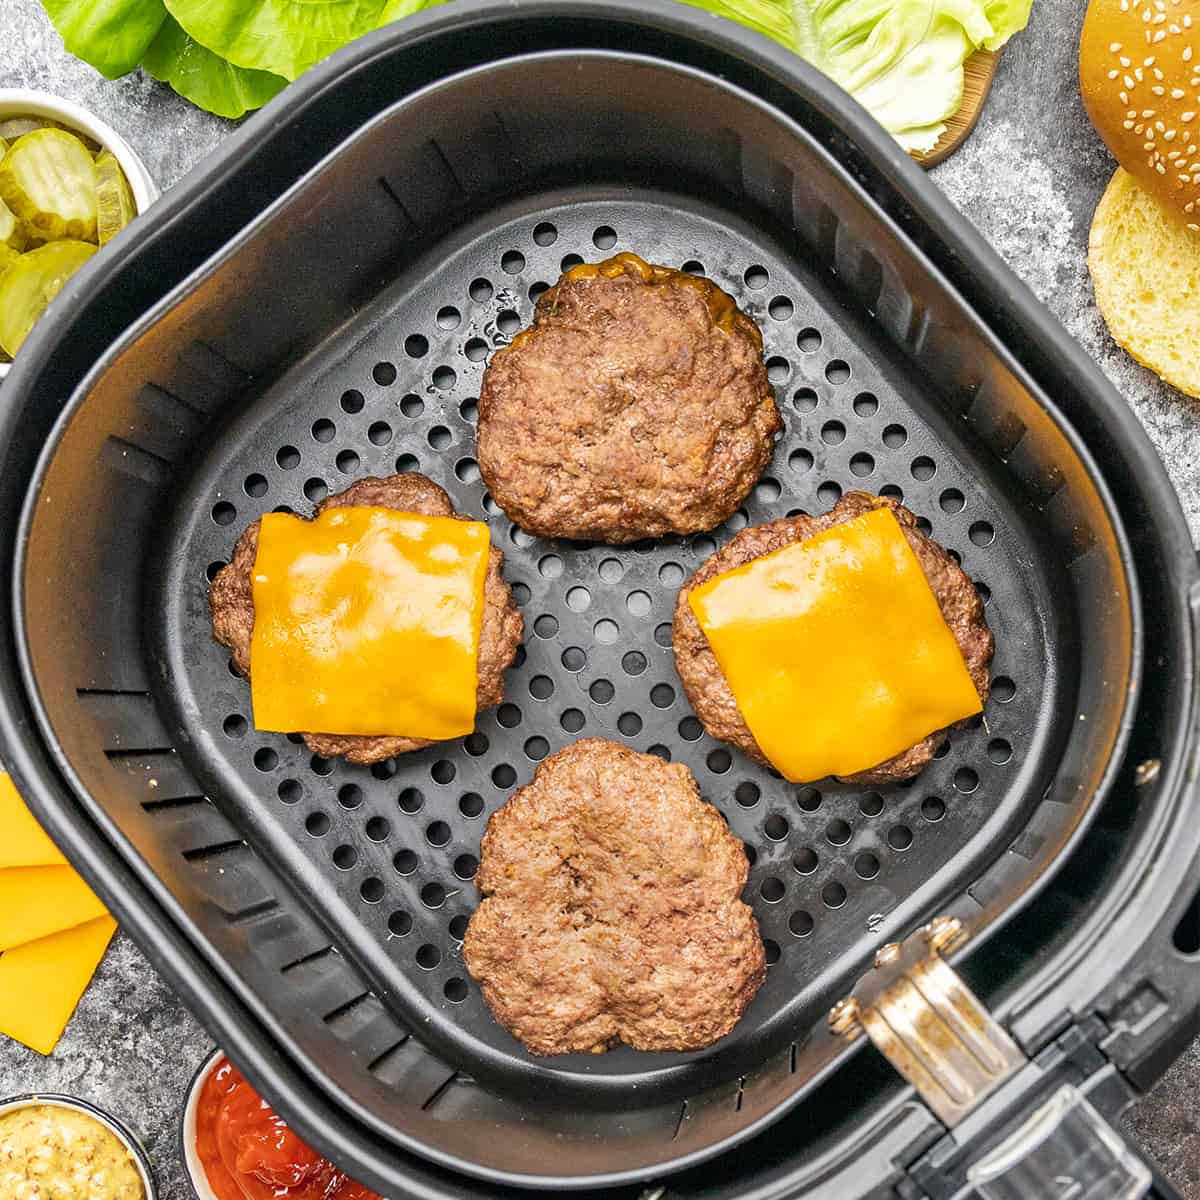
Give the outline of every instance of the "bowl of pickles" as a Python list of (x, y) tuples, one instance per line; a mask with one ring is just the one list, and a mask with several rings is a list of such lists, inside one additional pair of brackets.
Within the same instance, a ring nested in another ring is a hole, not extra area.
[(69, 279), (157, 198), (158, 190), (137, 155), (113, 129), (78, 105), (41, 93), (20, 89), (0, 89), (0, 380), (35, 324)]

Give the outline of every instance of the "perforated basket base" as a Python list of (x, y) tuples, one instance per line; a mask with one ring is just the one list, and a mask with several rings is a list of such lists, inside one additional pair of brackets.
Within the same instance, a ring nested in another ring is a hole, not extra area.
[[(634, 1084), (654, 1083), (663, 1099), (729, 1080), (806, 1034), (871, 944), (905, 928), (966, 886), (1020, 827), (1053, 771), (1058, 642), (1074, 635), (1049, 617), (1054, 568), (1026, 511), (1009, 503), (985, 453), (924, 394), (920, 381), (892, 372), (882, 334), (841, 305), (816, 276), (734, 215), (667, 194), (595, 189), (532, 197), (450, 237), (225, 426), (164, 523), (161, 589), (151, 608), (164, 676), (163, 701), (178, 722), (176, 746), (240, 829), (295, 878), (340, 945), (365, 963), (377, 992), (457, 1069), (532, 1103), (622, 1105)], [(533, 1059), (492, 1019), (461, 961), (461, 937), (479, 896), (471, 881), (486, 820), (548, 755), (582, 736), (607, 736), (685, 764), (746, 846), (752, 865), (748, 890), (771, 963), (767, 981), (735, 1032), (708, 1052), (651, 1055), (621, 1048), (604, 1055)], [(900, 497), (978, 583), (997, 642), (992, 701), (912, 786), (886, 791), (791, 786), (705, 735), (683, 696), (670, 653), (670, 623), (678, 584), (738, 529), (800, 510), (824, 512), (850, 487)], [(622, 548), (538, 539), (513, 526), (485, 494), (473, 456), (476, 402), (487, 355), (531, 320), (533, 300), (565, 267), (622, 250), (709, 275), (759, 321), (785, 425), (773, 462), (740, 513), (712, 532)], [(282, 508), (308, 515), (313, 503), (363, 475), (420, 470), (448, 489), (459, 512), (487, 520), (526, 620), (526, 640), (500, 709), (481, 714), (474, 735), (367, 769), (313, 757), (296, 739), (254, 731), (248, 689), (212, 639), (205, 591), (243, 528), (265, 512)]]

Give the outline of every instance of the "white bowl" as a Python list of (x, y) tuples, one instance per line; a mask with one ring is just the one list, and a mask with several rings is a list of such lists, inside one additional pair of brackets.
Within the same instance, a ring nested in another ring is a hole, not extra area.
[[(144, 164), (129, 144), (111, 127), (78, 104), (35, 90), (0, 88), (0, 120), (21, 116), (40, 117), (58, 121), (83, 133), (112, 153), (128, 180), (137, 213), (142, 214), (161, 194)], [(0, 381), (8, 374), (9, 364), (0, 362)]]
[(217, 1050), (201, 1066), (194, 1077), (186, 1099), (181, 1128), (181, 1156), (187, 1172), (188, 1178), (197, 1200), (218, 1200), (209, 1183), (196, 1149), (196, 1117), (200, 1095), (204, 1084), (215, 1067), (224, 1056), (223, 1051)]
[(140, 1142), (130, 1129), (103, 1110), (88, 1102), (64, 1095), (52, 1094), (30, 1094), (10, 1098), (0, 1101), (0, 1115), (23, 1108), (49, 1106), (73, 1110), (87, 1115), (112, 1132), (127, 1150), (138, 1172), (146, 1200), (157, 1200), (158, 1193), (147, 1155)]

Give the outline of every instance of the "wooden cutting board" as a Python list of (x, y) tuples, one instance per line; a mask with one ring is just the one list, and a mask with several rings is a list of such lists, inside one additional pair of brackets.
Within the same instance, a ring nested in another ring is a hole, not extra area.
[(914, 159), (921, 165), (928, 168), (938, 164), (959, 148), (975, 127), (992, 86), (1000, 55), (999, 51), (978, 50), (964, 63), (964, 85), (963, 100), (959, 109), (947, 122), (947, 129), (933, 149), (925, 154), (913, 154)]

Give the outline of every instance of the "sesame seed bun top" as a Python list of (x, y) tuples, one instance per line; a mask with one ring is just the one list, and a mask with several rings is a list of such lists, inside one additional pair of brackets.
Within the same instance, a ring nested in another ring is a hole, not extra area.
[(1092, 122), (1122, 167), (1193, 230), (1200, 230), (1200, 0), (1091, 0), (1083, 28), (1080, 51), (1080, 79), (1084, 103)]

